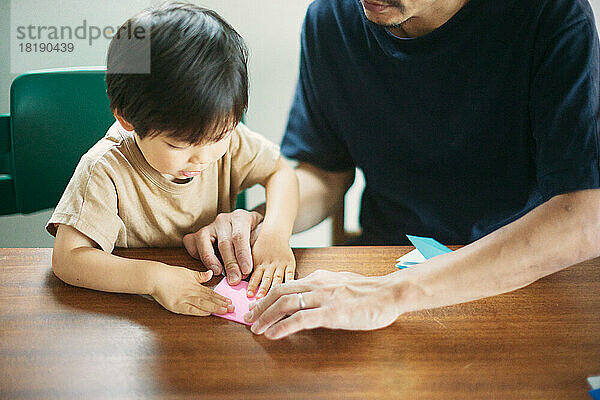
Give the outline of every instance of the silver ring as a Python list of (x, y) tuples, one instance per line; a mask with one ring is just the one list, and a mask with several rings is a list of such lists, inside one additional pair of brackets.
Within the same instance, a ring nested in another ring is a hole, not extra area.
[(297, 293), (299, 301), (300, 307), (300, 309), (302, 309), (306, 308), (306, 305), (304, 301), (302, 293)]

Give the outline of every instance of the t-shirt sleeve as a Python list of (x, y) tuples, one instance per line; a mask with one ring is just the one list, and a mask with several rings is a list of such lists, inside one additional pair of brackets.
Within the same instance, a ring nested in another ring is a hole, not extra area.
[(327, 116), (327, 107), (323, 104), (321, 96), (325, 95), (328, 80), (326, 68), (320, 64), (320, 59), (327, 58), (319, 56), (319, 39), (316, 34), (316, 28), (318, 24), (313, 20), (318, 17), (311, 14), (312, 7), (309, 9), (302, 28), (301, 39), (300, 70), (296, 89), (285, 132), (281, 145), (281, 151), (288, 158), (310, 163), (322, 169), (330, 171), (344, 171), (354, 168), (354, 162), (345, 143), (333, 127)]
[(79, 163), (72, 177), (46, 227), (47, 231), (54, 236), (56, 235), (58, 224), (65, 224), (73, 227), (94, 241), (106, 252), (112, 252), (120, 231), (124, 229), (124, 224), (118, 215), (117, 194), (114, 183), (110, 177), (110, 166), (101, 160), (93, 161), (84, 156)]
[(541, 193), (547, 199), (558, 194), (599, 187), (598, 144), (600, 132), (599, 48), (597, 32), (589, 19), (584, 16), (578, 20), (570, 22), (558, 30), (554, 24), (553, 32), (536, 51), (539, 62), (532, 81), (530, 107), (530, 114), (534, 140), (537, 178)]
[(231, 172), (233, 185), (241, 191), (258, 184), (264, 184), (266, 179), (274, 173), (277, 167), (280, 154), (278, 146), (257, 133), (252, 131), (242, 124), (239, 124), (233, 133), (232, 142)]

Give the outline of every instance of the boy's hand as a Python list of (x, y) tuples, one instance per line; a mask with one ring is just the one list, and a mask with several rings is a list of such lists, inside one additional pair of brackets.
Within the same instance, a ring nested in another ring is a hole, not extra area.
[(200, 316), (206, 316), (212, 313), (223, 314), (233, 311), (233, 306), (231, 300), (202, 285), (202, 283), (207, 282), (213, 275), (212, 271), (201, 272), (181, 267), (169, 266), (165, 266), (158, 267), (154, 274), (153, 279), (155, 283), (150, 294), (157, 302), (170, 311), (175, 313)]
[(253, 255), (254, 271), (249, 281), (247, 292), (247, 297), (253, 297), (255, 293), (257, 298), (264, 297), (272, 285), (280, 284), (294, 279), (296, 263), (293, 253), (288, 243), (279, 236), (274, 236), (263, 234), (258, 238), (253, 247), (252, 251)]

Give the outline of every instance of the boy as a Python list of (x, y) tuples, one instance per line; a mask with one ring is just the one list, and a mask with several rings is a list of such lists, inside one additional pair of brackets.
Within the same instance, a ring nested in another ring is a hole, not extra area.
[[(242, 39), (235, 30), (214, 12), (190, 4), (171, 3), (160, 7), (144, 11), (129, 19), (120, 29), (136, 32), (137, 36), (115, 35), (108, 50), (107, 90), (111, 108), (117, 120), (104, 137), (84, 155), (47, 226), (47, 230), (56, 237), (52, 261), (54, 273), (66, 283), (93, 289), (114, 292), (148, 294), (171, 312), (195, 315), (224, 314), (233, 310), (230, 300), (201, 285), (212, 277), (213, 271), (199, 272), (151, 261), (126, 259), (110, 254), (115, 247), (180, 247), (184, 235), (197, 230), (213, 221), (219, 213), (229, 212), (234, 209), (237, 193), (257, 183), (266, 187), (267, 209), (263, 224), (253, 249), (254, 272), (247, 292), (254, 292), (262, 278), (261, 288), (269, 289), (273, 275), (293, 279), (295, 261), (289, 243), (298, 201), (298, 188), (295, 173), (279, 155), (278, 148), (240, 123), (248, 99), (247, 52)], [(144, 31), (150, 37), (150, 73), (122, 73), (130, 64), (142, 61)]]

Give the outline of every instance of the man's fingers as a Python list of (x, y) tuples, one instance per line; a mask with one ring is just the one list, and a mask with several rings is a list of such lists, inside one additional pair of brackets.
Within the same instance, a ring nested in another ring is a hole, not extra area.
[[(291, 310), (291, 306), (290, 302), (293, 295), (286, 295), (276, 300), (272, 306), (268, 308), (252, 326), (251, 331), (256, 334), (261, 334), (273, 324), (288, 315), (287, 309)], [(250, 314), (254, 313), (260, 305), (258, 303)]]
[(221, 256), (223, 260), (223, 263), (229, 284), (234, 285), (238, 284), (241, 279), (241, 273), (236, 260), (231, 240), (219, 240), (218, 246)]
[(183, 242), (184, 246), (190, 255), (194, 258), (198, 259), (199, 258), (199, 254), (195, 239), (194, 236), (196, 235), (192, 233), (193, 234), (188, 234), (183, 237)]
[(262, 225), (261, 224), (264, 218), (264, 216), (256, 211), (252, 211), (250, 214), (251, 220), (251, 227), (252, 227), (250, 235), (250, 243), (252, 247), (256, 241), (261, 230)]
[[(293, 293), (285, 295), (276, 300), (273, 305), (267, 308), (253, 325), (251, 329), (254, 334), (262, 334), (271, 326), (284, 317), (295, 313), (300, 310), (318, 307), (320, 304), (314, 292), (302, 292), (302, 301), (298, 293)], [(250, 312), (254, 314), (256, 307)], [(260, 303), (258, 307), (263, 306)]]
[(327, 314), (326, 310), (322, 308), (314, 308), (312, 309), (300, 310), (289, 317), (273, 325), (264, 332), (266, 338), (274, 340), (280, 339), (297, 332), (304, 330), (314, 329), (322, 326), (323, 316)]
[(263, 221), (264, 217), (263, 215), (255, 211), (253, 211), (249, 213), (251, 218), (251, 225), (253, 228), (255, 227)]
[(248, 322), (255, 322), (262, 314), (266, 310), (282, 296), (292, 293), (307, 292), (312, 290), (311, 286), (308, 282), (301, 280), (295, 280), (288, 283), (283, 284), (273, 288), (265, 297), (255, 302), (252, 306), (252, 311), (247, 314), (245, 320)]
[(251, 231), (250, 238), (250, 243), (253, 247), (258, 238), (262, 225), (258, 225), (255, 229)]
[(229, 284), (233, 286), (239, 284), (241, 280), (241, 275), (240, 270), (238, 265), (236, 261), (232, 262), (224, 262), (226, 275)]
[(217, 275), (221, 274), (223, 268), (220, 262), (215, 253), (213, 246), (214, 241), (216, 238), (203, 231), (193, 235), (195, 243), (198, 253), (198, 258), (200, 259), (204, 266), (210, 269)]
[[(230, 284), (238, 284), (242, 275), (247, 275), (251, 273), (253, 265), (251, 253), (251, 245), (256, 239), (257, 226), (263, 220), (263, 216), (257, 212), (250, 212), (243, 210), (235, 210), (234, 212), (219, 214), (214, 222), (195, 233), (185, 235), (183, 241), (185, 248), (192, 257), (200, 259), (206, 267), (212, 270), (216, 274), (221, 274), (225, 265), (230, 267), (226, 270)], [(224, 263), (220, 263), (213, 246), (217, 243)]]
[(216, 225), (216, 229), (218, 244), (218, 248), (222, 258), (229, 285), (237, 285), (241, 279), (241, 272), (236, 259), (231, 236), (232, 232), (232, 228), (231, 223), (225, 223), (220, 223)]
[(232, 229), (232, 240), (236, 259), (241, 271), (241, 273), (247, 275), (252, 271), (252, 260), (250, 246), (250, 238), (251, 226), (247, 212), (240, 213), (234, 212), (232, 215), (231, 223)]

